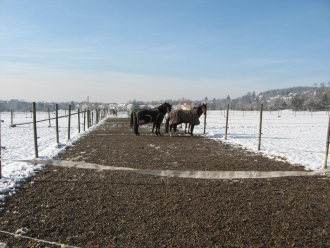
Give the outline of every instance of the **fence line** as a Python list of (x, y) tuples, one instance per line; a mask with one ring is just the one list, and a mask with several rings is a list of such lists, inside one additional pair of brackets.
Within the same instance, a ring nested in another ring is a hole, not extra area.
[[(62, 115), (64, 116), (60, 116), (46, 119), (36, 121), (37, 123), (40, 122), (48, 121), (57, 119), (62, 118), (68, 117), (70, 115)], [(33, 124), (33, 120), (32, 122), (20, 123), (13, 124), (10, 126), (15, 127), (18, 125)], [(71, 115), (76, 115), (79, 113), (71, 113)]]
[[(36, 120), (36, 113), (34, 108), (33, 115), (33, 122), (22, 123), (12, 124), (13, 127), (19, 125), (29, 124), (33, 123), (34, 127), (35, 137), (35, 157), (38, 158), (37, 130), (36, 123), (38, 122), (49, 121), (55, 119), (56, 121), (56, 142), (59, 143), (58, 130), (58, 119), (68, 117), (68, 139), (70, 139), (71, 121), (71, 115), (78, 115), (78, 130), (80, 134), (80, 125), (81, 127), (80, 118), (80, 110), (76, 113), (71, 113), (71, 105), (69, 108), (69, 114), (62, 116), (58, 116), (58, 109), (56, 103), (56, 112), (55, 110), (56, 117), (42, 120)], [(264, 117), (263, 113), (268, 111), (263, 111), (262, 104), (259, 111), (255, 111), (260, 114), (259, 127), (259, 134), (258, 151), (261, 147), (261, 138), (262, 132), (261, 127), (262, 123), (269, 125), (276, 125), (276, 123), (270, 123), (266, 122), (271, 118)], [(83, 111), (83, 128), (84, 132), (86, 124), (88, 129), (94, 124), (93, 113), (88, 109)], [(223, 113), (226, 118), (225, 131), (225, 140), (227, 140), (227, 135), (229, 126), (228, 124), (229, 114), (234, 112), (229, 110), (229, 103), (227, 106), (227, 111)], [(100, 110), (96, 110), (95, 121), (96, 125), (100, 120), (101, 116)], [(326, 162), (328, 154), (328, 149), (327, 147), (325, 157), (326, 155), (324, 168), (326, 168)], [(291, 125), (302, 124), (300, 123), (290, 123), (286, 124), (281, 125)], [(204, 125), (204, 134), (205, 132), (206, 121), (206, 116), (205, 114)], [(328, 131), (327, 146), (329, 145), (329, 139), (330, 135)], [(243, 125), (240, 123), (229, 123), (232, 125)], [(249, 123), (249, 125), (257, 126), (257, 123)], [(231, 118), (235, 117), (234, 119), (240, 115), (231, 115)], [(244, 117), (244, 120), (251, 120), (254, 118), (248, 118)], [(304, 125), (309, 124), (317, 124), (315, 123), (304, 123)], [(105, 110), (103, 110), (104, 116), (105, 118)], [(0, 179), (1, 177), (1, 167), (0, 169)], [(47, 115), (50, 117), (49, 110)], [(208, 111), (208, 116), (210, 115), (210, 111)], [(221, 116), (223, 111), (220, 111)], [(211, 111), (211, 116), (214, 115)], [(276, 121), (273, 118), (272, 121)], [(252, 112), (251, 110), (247, 112)], [(330, 127), (330, 120), (329, 125)]]
[[(71, 116), (74, 115), (78, 115), (78, 132), (80, 133), (80, 112), (79, 108), (77, 113), (71, 113), (71, 105), (69, 105), (69, 110), (67, 115), (65, 110), (65, 115), (61, 116), (58, 115), (58, 104), (55, 104), (55, 116), (54, 118), (50, 118), (50, 112), (48, 108), (48, 119), (38, 120), (37, 119), (37, 113), (35, 105), (35, 101), (32, 104), (32, 109), (31, 114), (32, 120), (31, 122), (19, 123), (13, 123), (14, 113), (12, 110), (10, 118), (11, 122), (11, 127), (15, 127), (19, 125), (32, 124), (33, 124), (34, 147), (35, 153), (35, 158), (38, 158), (38, 144), (37, 139), (39, 138), (37, 134), (37, 123), (42, 122), (49, 121), (49, 128), (51, 125), (51, 120), (55, 120), (56, 132), (56, 143), (59, 144), (59, 128), (58, 119), (60, 118), (64, 118), (68, 117), (68, 134), (67, 138), (70, 139), (71, 125)], [(83, 111), (84, 115), (84, 132), (85, 130), (85, 126), (86, 122), (85, 117), (85, 112), (88, 112), (87, 125), (89, 129), (95, 122), (89, 118), (93, 117), (93, 112), (91, 116), (89, 109)], [(100, 121), (100, 117), (102, 116), (100, 113), (101, 110), (96, 110), (97, 112), (96, 120), (96, 124)], [(103, 113), (103, 118), (107, 117), (106, 116), (106, 111), (104, 108)], [(0, 180), (1, 178), (1, 160), (0, 161)], [(0, 133), (0, 145), (1, 143), (1, 132)], [(1, 151), (0, 152), (0, 159), (1, 159)], [(1, 131), (1, 126), (0, 125), (0, 129)]]
[[(208, 116), (214, 116), (218, 114), (225, 116), (225, 122), (222, 127), (222, 121), (213, 121), (207, 123), (220, 123), (219, 128), (224, 128), (224, 139), (227, 140), (228, 136), (229, 121), (231, 126), (235, 126), (250, 125), (256, 128), (258, 124), (256, 118), (251, 118), (255, 113), (249, 115), (245, 115), (245, 111), (242, 111), (244, 115), (237, 114), (237, 110), (229, 110), (229, 103), (227, 106), (227, 110), (220, 111), (220, 113), (208, 113)], [(246, 112), (255, 112), (260, 115), (259, 124), (259, 133), (255, 132), (255, 137), (259, 139), (257, 143), (258, 145), (257, 150), (260, 151), (261, 147), (262, 125), (267, 125), (267, 127), (272, 126), (278, 126), (283, 127), (291, 125), (304, 125), (300, 127), (306, 127), (307, 125), (311, 125), (323, 123), (324, 122), (314, 122), (302, 123), (298, 122), (292, 123), (285, 123), (279, 118), (270, 118), (271, 114), (265, 116), (269, 111), (263, 109), (263, 104), (260, 104), (260, 111), (250, 110)], [(329, 120), (328, 129), (328, 136), (326, 144), (326, 149), (324, 163), (323, 168), (327, 168), (327, 161), (329, 149), (330, 139), (330, 122)], [(252, 123), (240, 122), (241, 123), (236, 122), (240, 117), (240, 120), (249, 121), (254, 120), (256, 121)], [(312, 114), (320, 116), (320, 114), (315, 112), (311, 111), (311, 119), (314, 115)], [(282, 113), (282, 110), (278, 110), (278, 117), (281, 117)], [(296, 112), (298, 111), (291, 111), (297, 118)], [(329, 113), (327, 110), (325, 115), (329, 117)], [(281, 123), (278, 123), (279, 120), (281, 120)], [(231, 120), (235, 122), (233, 124)], [(298, 149), (292, 149), (295, 150), (300, 150)], [(247, 119), (245, 116), (248, 116)]]

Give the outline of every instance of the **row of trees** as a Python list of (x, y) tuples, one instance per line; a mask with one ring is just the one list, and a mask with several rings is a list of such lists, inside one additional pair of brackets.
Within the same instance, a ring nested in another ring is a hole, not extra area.
[(261, 103), (263, 103), (265, 109), (317, 109), (321, 110), (330, 108), (330, 87), (324, 87), (326, 86), (318, 88), (312, 87), (298, 87), (278, 90), (274, 90), (263, 92), (256, 96), (252, 93), (248, 93), (248, 94), (238, 98), (234, 99), (230, 99), (229, 95), (226, 99), (221, 99), (209, 101), (209, 109), (224, 109), (224, 105), (230, 104), (230, 109), (237, 109), (254, 110), (259, 109)]
[[(254, 91), (250, 92), (243, 96), (233, 99), (229, 95), (223, 99), (216, 99), (210, 100), (206, 97), (202, 100), (197, 100), (193, 101), (193, 106), (199, 106), (203, 103), (208, 103), (208, 109), (217, 110), (226, 109), (229, 103), (231, 109), (255, 110), (260, 108), (260, 104), (263, 103), (265, 109), (284, 109), (288, 108), (295, 109), (330, 109), (330, 81), (327, 88), (323, 82), (320, 87), (300, 87), (296, 87), (265, 91), (256, 95)], [(20, 101), (16, 100), (7, 101), (0, 101), (0, 111), (8, 111), (12, 110), (21, 111), (31, 111), (31, 102)], [(152, 106), (156, 106), (166, 101), (175, 106), (179, 107), (183, 101), (188, 99), (183, 98), (178, 100), (169, 99), (154, 101), (139, 101), (135, 100), (126, 102), (126, 106), (132, 103), (132, 109), (140, 108), (142, 104), (147, 107)], [(96, 107), (103, 103), (96, 103), (76, 102), (72, 101), (70, 102), (62, 102), (58, 103), (59, 109), (67, 109), (70, 104), (74, 110), (78, 103), (80, 106), (88, 104), (88, 109), (98, 108)], [(52, 112), (55, 108), (55, 103), (37, 102), (36, 107), (37, 111), (47, 111), (48, 107)], [(103, 106), (108, 108), (108, 103)]]
[[(70, 102), (61, 102), (57, 103), (51, 102), (36, 102), (36, 110), (39, 111), (48, 111), (48, 109), (51, 111), (55, 111), (55, 104), (58, 104), (58, 108), (61, 109), (68, 109), (69, 105), (71, 105), (71, 109), (76, 109), (76, 105), (82, 106), (87, 104), (89, 109), (94, 109), (98, 107), (102, 103), (94, 103), (78, 102), (72, 101)], [(32, 102), (29, 102), (17, 100), (11, 100), (9, 101), (0, 101), (0, 111), (9, 111), (13, 110), (15, 111), (30, 112), (32, 109)]]

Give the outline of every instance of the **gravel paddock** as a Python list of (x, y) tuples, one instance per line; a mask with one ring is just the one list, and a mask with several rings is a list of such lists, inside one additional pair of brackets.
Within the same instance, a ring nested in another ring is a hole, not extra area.
[[(17, 195), (7, 197), (5, 206), (0, 216), (0, 239), (4, 247), (61, 247), (61, 244), (78, 247), (321, 247), (330, 247), (330, 193), (329, 176), (293, 177), (261, 179), (220, 180), (192, 179), (143, 175), (128, 171), (103, 171), (46, 166), (36, 176), (25, 182)], [(140, 126), (140, 136), (135, 136), (126, 118), (108, 118), (93, 131), (82, 137), (79, 141), (57, 157), (58, 160), (83, 161), (108, 166), (117, 166), (144, 169), (220, 171), (236, 170), (257, 171), (292, 170), (304, 170), (302, 166), (293, 166), (285, 162), (267, 158), (252, 152), (198, 136), (190, 137), (182, 135), (175, 137), (166, 136), (162, 127), (163, 137), (152, 135), (150, 125)], [(20, 229), (24, 230), (26, 238), (10, 235)]]

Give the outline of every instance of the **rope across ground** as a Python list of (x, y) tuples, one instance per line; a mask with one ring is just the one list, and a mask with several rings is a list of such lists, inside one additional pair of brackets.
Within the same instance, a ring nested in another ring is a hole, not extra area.
[[(8, 247), (57, 247), (61, 244), (79, 247), (278, 247), (330, 247), (330, 200), (329, 177), (321, 176), (226, 180), (163, 177), (151, 175), (138, 174), (131, 171), (104, 170), (100, 171), (77, 168), (69, 168), (49, 165), (21, 187), (19, 195), (7, 197), (5, 208), (0, 217), (0, 241)], [(284, 171), (303, 170), (302, 166), (292, 166), (282, 161), (278, 161), (223, 143), (197, 136), (159, 137), (151, 134), (151, 125), (140, 126), (140, 136), (135, 136), (129, 125), (129, 119), (119, 118), (108, 118), (98, 128), (84, 136), (73, 146), (54, 159), (77, 162), (82, 161), (101, 165), (153, 170), (228, 171)], [(30, 239), (9, 234), (24, 229), (24, 235)]]

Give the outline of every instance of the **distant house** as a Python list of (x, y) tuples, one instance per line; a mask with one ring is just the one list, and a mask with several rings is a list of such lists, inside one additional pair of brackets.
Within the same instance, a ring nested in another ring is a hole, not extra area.
[(185, 101), (181, 102), (181, 109), (184, 110), (191, 110), (193, 107), (193, 101), (189, 100), (183, 100)]

